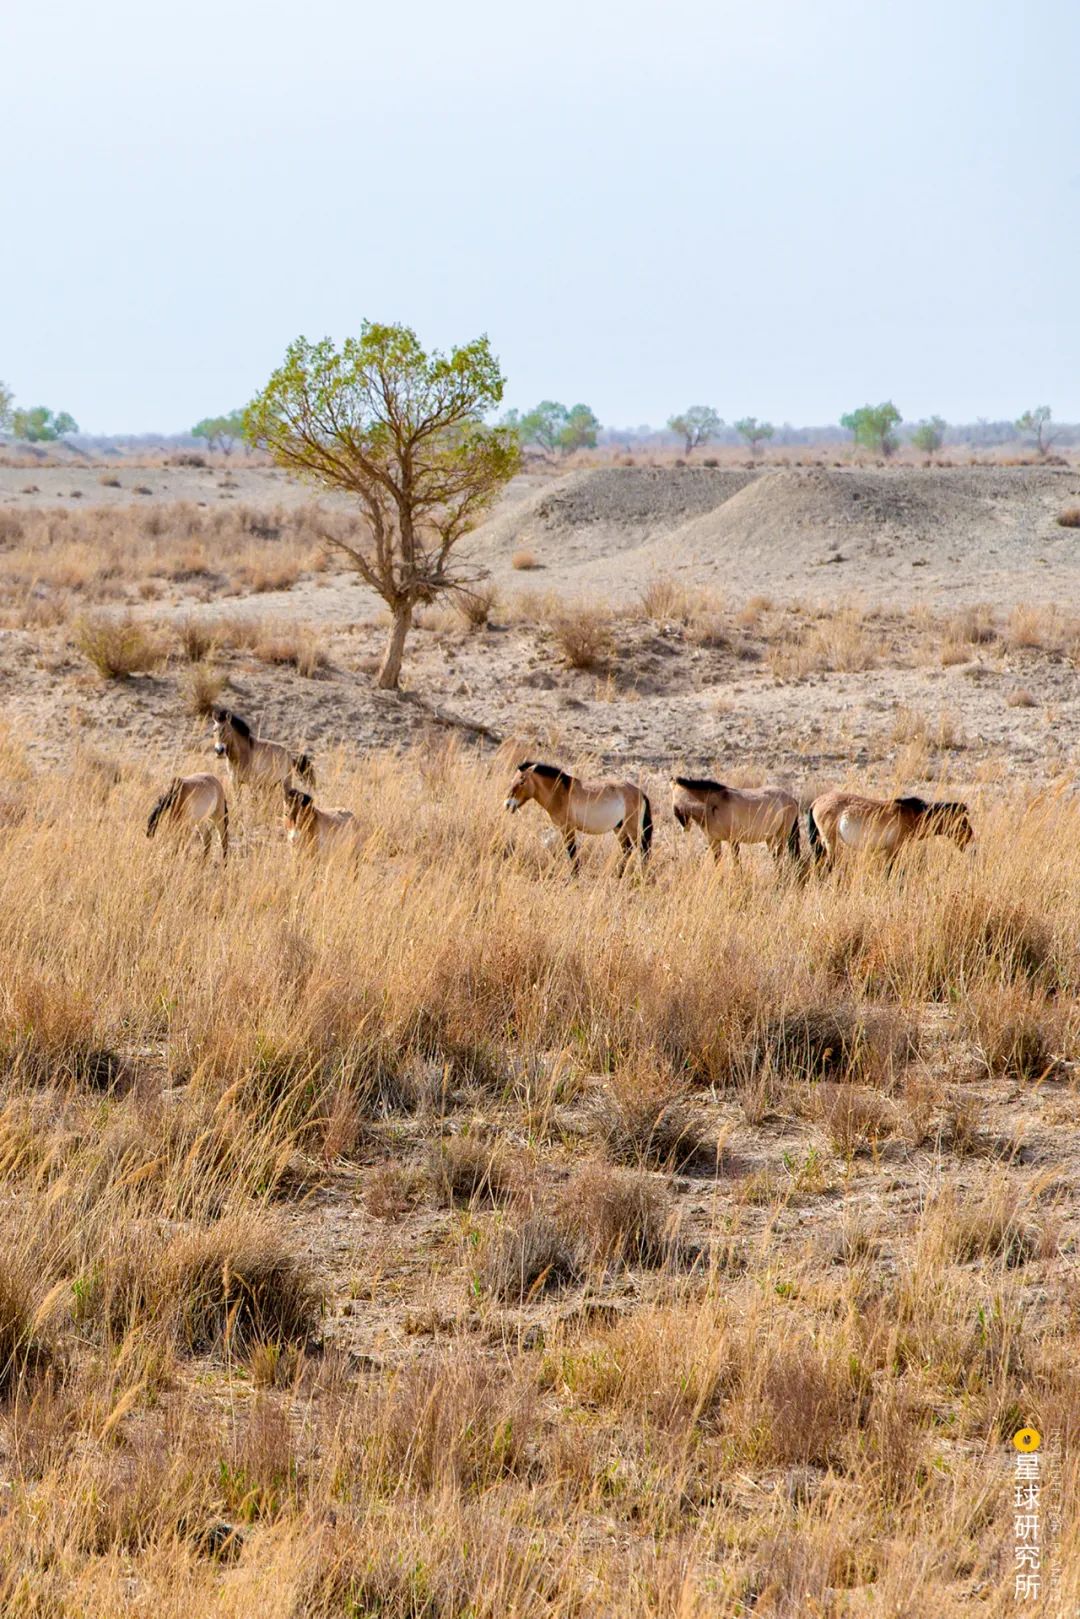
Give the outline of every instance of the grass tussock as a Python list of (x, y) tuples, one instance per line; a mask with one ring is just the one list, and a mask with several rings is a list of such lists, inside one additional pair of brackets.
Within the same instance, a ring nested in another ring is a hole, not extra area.
[(104, 680), (122, 680), (136, 674), (152, 672), (164, 663), (165, 653), (159, 640), (143, 625), (129, 616), (92, 615), (79, 619), (73, 627), (73, 640), (78, 650)]

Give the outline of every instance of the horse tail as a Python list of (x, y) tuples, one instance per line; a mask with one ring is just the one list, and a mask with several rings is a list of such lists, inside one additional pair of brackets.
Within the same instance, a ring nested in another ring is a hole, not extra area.
[(293, 758), (293, 766), (299, 778), (313, 787), (315, 786), (315, 775), (313, 759), (307, 752)]
[(787, 838), (787, 847), (789, 855), (797, 862), (801, 859), (801, 849), (798, 810), (796, 810)]
[(807, 810), (807, 830), (810, 856), (816, 864), (824, 861), (826, 854), (824, 842), (813, 812), (813, 805)]
[(651, 848), (654, 828), (651, 802), (647, 795), (642, 794), (643, 801), (640, 840), (640, 848), (642, 863), (648, 859)]
[(146, 835), (149, 839), (154, 837), (161, 818), (177, 804), (181, 786), (181, 778), (175, 776), (166, 791), (155, 804), (149, 815), (146, 828)]

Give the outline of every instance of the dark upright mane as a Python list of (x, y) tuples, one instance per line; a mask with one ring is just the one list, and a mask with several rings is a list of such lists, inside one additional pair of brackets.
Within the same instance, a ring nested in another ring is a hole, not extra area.
[(287, 807), (295, 809), (306, 809), (312, 806), (313, 802), (312, 796), (300, 789), (294, 787), (288, 783), (283, 783), (283, 792)]
[(252, 734), (248, 723), (238, 715), (227, 709), (218, 709), (214, 711), (214, 721), (221, 725), (228, 724), (239, 736), (250, 740)]
[(918, 796), (911, 795), (894, 798), (893, 803), (896, 809), (918, 816), (922, 816), (934, 807)]
[(705, 792), (716, 792), (723, 793), (728, 790), (724, 785), (714, 780), (706, 778), (693, 778), (677, 776), (672, 779), (676, 785), (692, 791)]
[(543, 778), (569, 785), (573, 778), (566, 772), (559, 768), (549, 764), (533, 761), (521, 761), (517, 767), (518, 772), (530, 771)]

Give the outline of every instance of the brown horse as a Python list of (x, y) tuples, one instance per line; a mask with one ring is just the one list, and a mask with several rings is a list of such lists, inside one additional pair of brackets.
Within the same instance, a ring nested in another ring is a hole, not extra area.
[(293, 772), (314, 787), (315, 781), (313, 762), (308, 754), (293, 755), (285, 745), (256, 736), (246, 721), (228, 709), (218, 708), (213, 711), (214, 753), (226, 759), (230, 776), (235, 785), (251, 784), (268, 787), (284, 784)]
[(882, 801), (835, 788), (815, 799), (806, 817), (810, 850), (815, 860), (831, 868), (840, 849), (882, 853), (890, 870), (901, 847), (909, 841), (942, 835), (950, 838), (964, 849), (975, 839), (966, 804), (959, 802), (928, 802), (914, 795)]
[(683, 830), (696, 823), (702, 827), (716, 860), (720, 860), (723, 844), (727, 841), (737, 862), (740, 843), (765, 843), (778, 860), (786, 854), (797, 862), (801, 859), (797, 799), (780, 787), (734, 788), (709, 779), (677, 776), (672, 779), (672, 805), (675, 818)]
[(579, 860), (577, 834), (595, 835), (616, 832), (622, 851), (618, 869), (621, 875), (635, 847), (644, 866), (652, 843), (653, 821), (650, 800), (641, 788), (629, 781), (606, 781), (589, 785), (553, 765), (525, 760), (519, 764), (509, 788), (504, 808), (514, 813), (531, 799), (537, 802), (561, 832), (572, 871), (577, 872)]
[(186, 827), (201, 838), (204, 854), (209, 852), (213, 829), (217, 831), (221, 844), (223, 861), (228, 859), (228, 807), (222, 783), (216, 775), (207, 773), (174, 778), (165, 792), (154, 805), (147, 822), (146, 836), (153, 839), (163, 820), (178, 827)]
[(353, 813), (345, 808), (326, 810), (318, 808), (309, 794), (285, 782), (283, 786), (285, 830), (289, 843), (308, 852), (322, 854), (336, 847), (350, 847), (355, 851), (357, 847), (358, 831)]

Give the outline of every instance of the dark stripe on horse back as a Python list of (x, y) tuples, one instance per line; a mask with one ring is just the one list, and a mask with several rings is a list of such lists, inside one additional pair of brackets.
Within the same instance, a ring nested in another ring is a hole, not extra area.
[(723, 784), (711, 779), (703, 778), (692, 778), (677, 776), (673, 779), (676, 785), (693, 791), (726, 793), (728, 789)]
[(519, 772), (530, 771), (543, 778), (570, 784), (573, 778), (565, 771), (558, 767), (544, 763), (532, 761), (522, 761), (517, 767)]

